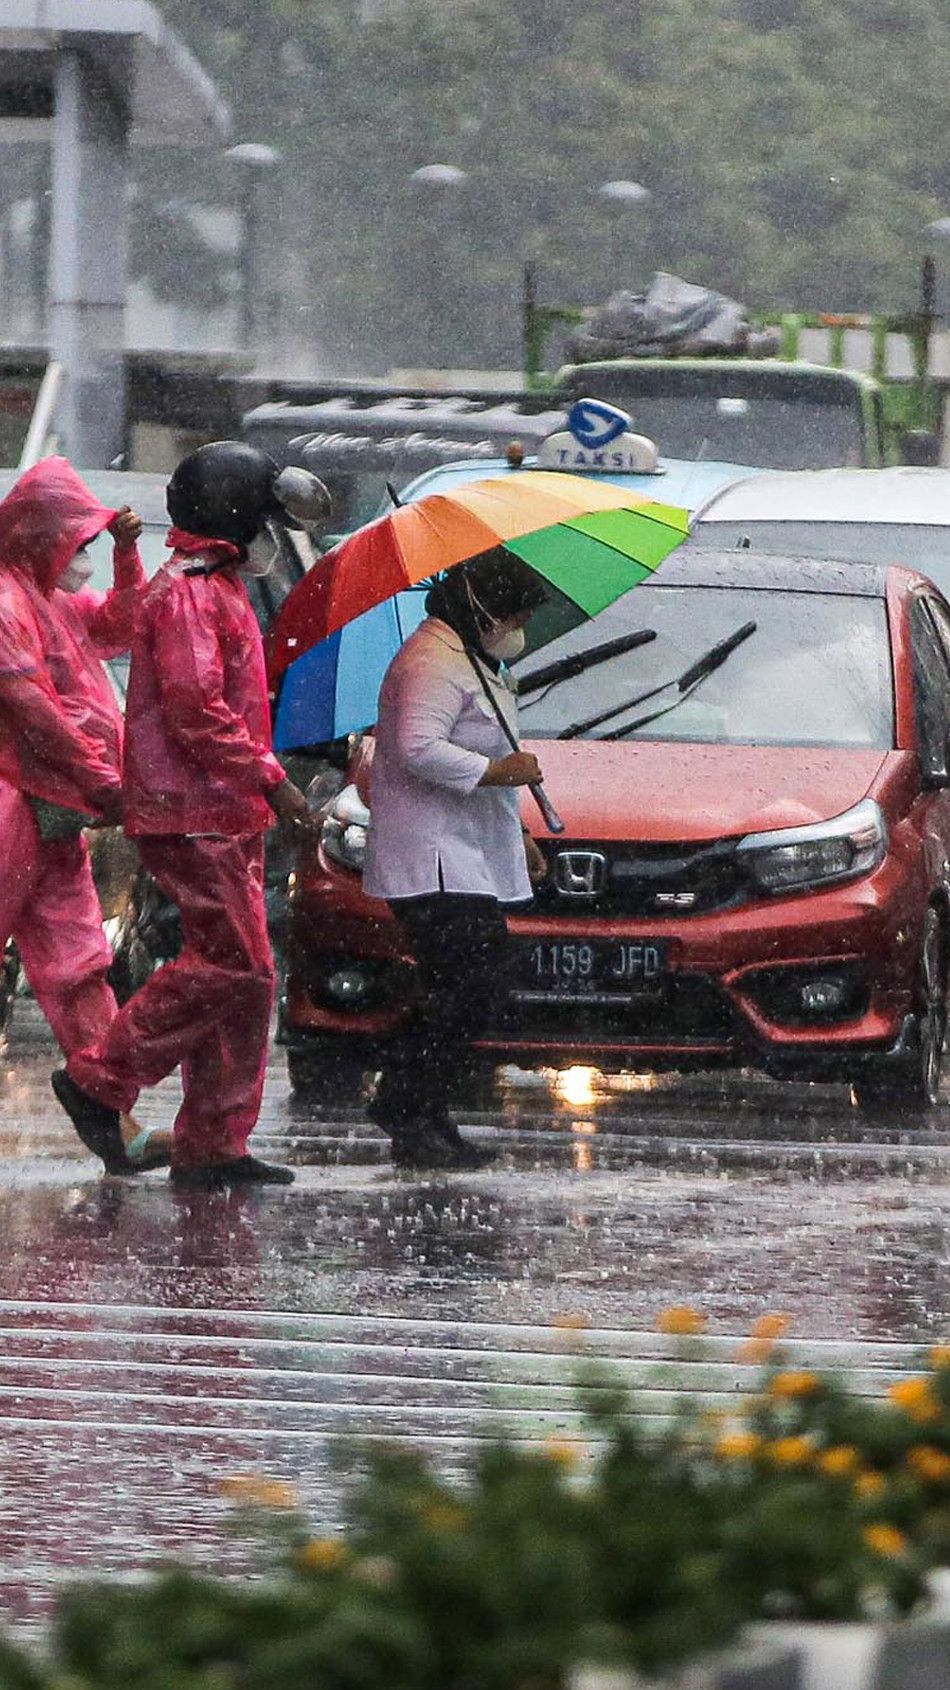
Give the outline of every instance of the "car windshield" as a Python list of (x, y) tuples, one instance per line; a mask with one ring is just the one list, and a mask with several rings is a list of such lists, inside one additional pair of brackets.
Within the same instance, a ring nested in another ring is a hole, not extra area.
[[(578, 721), (614, 707), (682, 674), (703, 654), (749, 621), (757, 628), (697, 690), (666, 715), (629, 737), (651, 740), (886, 749), (893, 744), (893, 709), (889, 639), (884, 601), (875, 598), (739, 588), (670, 587), (640, 586), (596, 617), (544, 648), (545, 664), (639, 628), (656, 629), (656, 640), (552, 686), (547, 693), (521, 702), (521, 727), (525, 739), (554, 738)], [(633, 709), (588, 736), (597, 737), (637, 718)], [(653, 704), (672, 703), (678, 696), (673, 687)], [(525, 672), (540, 665), (537, 657), (524, 663)]]
[[(698, 391), (650, 392), (654, 376), (585, 370), (586, 391), (631, 410), (638, 429), (656, 442), (663, 456), (690, 459), (720, 459), (740, 464), (777, 469), (801, 469), (861, 465), (863, 461), (860, 397), (856, 394), (843, 403), (816, 395), (806, 382), (782, 384), (782, 391), (739, 393), (737, 376), (727, 371), (716, 384), (707, 377), (696, 383)], [(683, 372), (676, 372), (676, 378), (683, 382)]]
[(920, 572), (930, 578), (946, 596), (950, 594), (950, 526), (882, 522), (790, 521), (708, 521), (696, 531), (705, 546), (727, 551), (749, 540), (755, 550), (785, 556), (809, 556), (874, 564), (897, 565)]

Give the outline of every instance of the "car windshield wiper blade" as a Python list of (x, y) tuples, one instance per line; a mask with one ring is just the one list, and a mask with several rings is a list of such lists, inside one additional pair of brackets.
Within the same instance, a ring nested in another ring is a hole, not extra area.
[[(559, 740), (579, 737), (676, 686), (681, 696), (674, 703), (678, 703), (722, 664), (734, 650), (756, 631), (758, 623), (748, 622), (704, 653), (678, 677), (673, 677), (646, 691), (593, 716), (574, 723), (558, 735)], [(673, 708), (671, 704), (658, 712), (603, 737), (618, 738)]]
[(691, 665), (679, 678), (677, 684), (680, 693), (685, 693), (720, 667), (737, 647), (746, 641), (757, 629), (757, 622), (749, 621), (711, 648)]
[(703, 682), (724, 663), (732, 652), (756, 631), (757, 625), (754, 621), (745, 624), (699, 659), (676, 681), (679, 696), (670, 703), (602, 736), (606, 740), (617, 740), (624, 738), (670, 713), (691, 696)]
[[(565, 679), (576, 677), (590, 668), (655, 640), (657, 636), (654, 629), (643, 629), (559, 659), (546, 666), (517, 677), (519, 697), (550, 687)], [(533, 698), (532, 705), (540, 701)]]

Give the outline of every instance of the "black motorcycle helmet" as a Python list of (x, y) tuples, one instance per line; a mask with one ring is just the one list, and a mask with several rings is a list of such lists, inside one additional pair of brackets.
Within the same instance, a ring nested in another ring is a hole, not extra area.
[(193, 534), (228, 541), (240, 546), (249, 545), (270, 513), (284, 515), (274, 491), (280, 468), (266, 453), (248, 444), (236, 441), (219, 441), (202, 446), (180, 461), (166, 487), (166, 505), (173, 524)]

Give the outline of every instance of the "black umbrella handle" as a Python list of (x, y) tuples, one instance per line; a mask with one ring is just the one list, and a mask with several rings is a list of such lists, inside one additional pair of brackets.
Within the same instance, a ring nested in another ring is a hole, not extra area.
[[(466, 646), (466, 654), (479, 680), (499, 725), (513, 751), (521, 750), (518, 741), (489, 685), (483, 670), (473, 651)], [(565, 831), (565, 824), (550, 801), (541, 783), (531, 783), (529, 789), (537, 805), (548, 831), (554, 835), (562, 835)]]
[(539, 809), (546, 826), (552, 835), (562, 835), (565, 831), (565, 823), (553, 807), (543, 787), (540, 783), (531, 784), (529, 789)]

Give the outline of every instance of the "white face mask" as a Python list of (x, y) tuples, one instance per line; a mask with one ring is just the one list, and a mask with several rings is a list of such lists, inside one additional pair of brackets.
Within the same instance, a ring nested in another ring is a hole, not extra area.
[(56, 582), (59, 589), (67, 593), (72, 594), (79, 592), (87, 585), (93, 573), (93, 563), (83, 552), (78, 552)]
[(507, 663), (512, 663), (523, 653), (526, 641), (525, 628), (513, 628), (502, 625), (499, 629), (481, 636), (481, 645), (486, 654), (496, 660)]
[(267, 575), (273, 567), (279, 555), (279, 542), (277, 534), (270, 521), (266, 520), (263, 526), (248, 546), (246, 559), (240, 564), (238, 572), (242, 575), (255, 578)]

